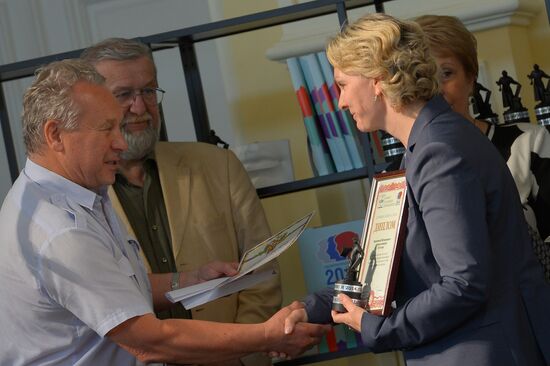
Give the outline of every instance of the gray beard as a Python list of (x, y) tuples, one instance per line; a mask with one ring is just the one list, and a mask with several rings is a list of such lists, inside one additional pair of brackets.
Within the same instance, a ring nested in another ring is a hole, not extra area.
[(159, 128), (155, 129), (153, 126), (149, 125), (146, 129), (138, 133), (133, 134), (126, 131), (122, 128), (122, 133), (128, 145), (128, 149), (120, 155), (123, 160), (137, 160), (141, 159), (151, 152), (152, 152), (159, 137)]

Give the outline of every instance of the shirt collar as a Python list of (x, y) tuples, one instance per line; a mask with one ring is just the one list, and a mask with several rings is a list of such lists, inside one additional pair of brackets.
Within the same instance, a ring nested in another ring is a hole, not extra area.
[(107, 187), (101, 187), (98, 194), (67, 179), (52, 171), (47, 169), (27, 158), (24, 170), (24, 174), (30, 179), (39, 185), (49, 190), (53, 191), (52, 196), (62, 196), (67, 197), (84, 207), (93, 210), (94, 204), (97, 200), (107, 199)]

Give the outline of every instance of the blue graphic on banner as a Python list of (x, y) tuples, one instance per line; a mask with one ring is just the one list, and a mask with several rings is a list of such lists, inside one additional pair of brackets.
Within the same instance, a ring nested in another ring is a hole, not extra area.
[(339, 254), (347, 248), (352, 249), (354, 241), (360, 241), (363, 228), (364, 219), (340, 224), (316, 228), (306, 228), (304, 232), (298, 240), (305, 280), (308, 293), (313, 292), (328, 286), (333, 286), (335, 282), (345, 278), (349, 260)]

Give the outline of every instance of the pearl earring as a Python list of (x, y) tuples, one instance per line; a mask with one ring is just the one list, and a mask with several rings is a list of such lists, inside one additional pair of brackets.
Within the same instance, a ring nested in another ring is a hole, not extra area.
[(378, 99), (378, 95), (376, 93), (373, 98), (374, 102), (376, 103)]

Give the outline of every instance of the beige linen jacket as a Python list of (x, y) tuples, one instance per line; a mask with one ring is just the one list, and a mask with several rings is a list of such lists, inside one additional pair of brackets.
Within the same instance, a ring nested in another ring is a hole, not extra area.
[[(252, 184), (242, 164), (231, 151), (208, 144), (193, 142), (159, 142), (154, 150), (171, 233), (173, 253), (178, 271), (192, 270), (212, 260), (238, 261), (243, 252), (269, 237), (270, 232), (263, 208)], [(282, 298), (279, 273), (271, 279), (256, 286), (192, 309), (193, 319), (223, 322), (254, 323), (265, 321), (280, 308)], [(131, 235), (135, 235), (115, 193), (111, 186), (109, 193), (114, 207)], [(277, 262), (266, 264), (279, 272)], [(257, 365), (266, 363), (258, 361), (244, 363)]]

